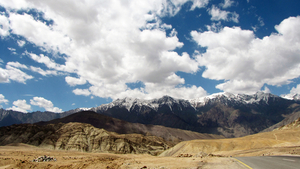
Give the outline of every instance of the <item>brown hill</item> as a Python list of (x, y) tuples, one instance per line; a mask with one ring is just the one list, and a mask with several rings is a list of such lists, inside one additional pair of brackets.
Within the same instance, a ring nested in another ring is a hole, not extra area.
[(68, 123), (66, 124), (60, 123), (58, 124), (51, 124), (43, 126), (32, 124), (26, 124), (14, 125), (0, 128), (0, 144), (1, 146), (10, 144), (23, 143), (50, 149), (61, 150), (72, 150), (88, 152), (103, 152), (128, 154), (147, 154), (156, 155), (174, 145), (167, 142), (162, 138), (154, 136), (146, 136), (139, 134), (119, 134), (96, 128), (89, 124), (79, 123)]
[(219, 139), (224, 137), (219, 135), (209, 134), (194, 132), (186, 130), (177, 129), (156, 125), (148, 125), (137, 123), (132, 123), (114, 118), (104, 115), (96, 113), (92, 111), (83, 111), (68, 116), (63, 118), (53, 120), (46, 122), (40, 122), (35, 124), (41, 125), (52, 124), (65, 123), (74, 122), (87, 123), (92, 125), (98, 128), (102, 128), (108, 131), (115, 132), (121, 134), (133, 134), (133, 133), (145, 135), (151, 135), (161, 137), (166, 140), (173, 143), (174, 145), (182, 141), (192, 140), (197, 139)]
[(244, 154), (251, 155), (258, 155), (258, 152), (265, 152), (262, 150), (267, 150), (271, 152), (276, 149), (280, 148), (299, 147), (300, 145), (300, 119), (299, 119), (285, 126), (283, 126), (276, 130), (269, 132), (260, 133), (243, 137), (237, 138), (224, 139), (206, 140), (195, 140), (182, 142), (171, 148), (162, 153), (161, 156), (180, 156), (180, 154), (188, 154), (195, 155), (210, 154), (210, 153), (222, 155), (240, 155)]
[(262, 131), (263, 132), (268, 132), (278, 128), (285, 125), (289, 124), (293, 122), (299, 118), (300, 118), (300, 105), (295, 103), (295, 104), (292, 105), (288, 107), (288, 109), (293, 110), (294, 110), (293, 112), (285, 117), (285, 119), (284, 119), (278, 123)]
[(296, 129), (300, 127), (300, 118), (298, 118), (298, 119), (287, 125), (282, 126), (274, 130), (287, 130)]

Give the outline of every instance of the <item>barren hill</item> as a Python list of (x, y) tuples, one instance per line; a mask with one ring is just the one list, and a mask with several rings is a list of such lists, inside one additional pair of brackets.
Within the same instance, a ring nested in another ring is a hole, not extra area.
[(41, 147), (59, 150), (72, 150), (88, 152), (103, 152), (128, 154), (149, 154), (156, 155), (167, 149), (173, 145), (162, 138), (154, 136), (146, 136), (139, 134), (119, 134), (96, 128), (89, 124), (79, 123), (68, 123), (66, 124), (60, 123), (58, 124), (51, 124), (43, 126), (32, 124), (26, 124), (14, 125), (0, 128), (0, 144), (1, 146), (14, 143), (23, 143)]
[(151, 135), (164, 138), (166, 140), (176, 144), (182, 141), (192, 140), (197, 139), (219, 139), (225, 137), (218, 135), (201, 133), (178, 129), (155, 125), (146, 125), (138, 123), (132, 123), (114, 118), (104, 115), (96, 113), (92, 111), (83, 111), (68, 116), (60, 119), (57, 119), (46, 122), (40, 122), (36, 124), (43, 125), (50, 124), (65, 123), (74, 122), (87, 123), (92, 125), (98, 128), (102, 128), (108, 131), (115, 132), (121, 134), (130, 134), (134, 133), (146, 135)]
[(248, 153), (248, 155), (258, 155), (259, 153), (254, 152), (263, 152), (263, 150), (267, 150), (271, 152), (275, 149), (281, 148), (298, 147), (300, 146), (300, 119), (299, 119), (289, 124), (284, 126), (283, 126), (276, 130), (269, 132), (260, 133), (243, 137), (237, 138), (224, 139), (206, 140), (195, 140), (182, 142), (171, 148), (162, 153), (161, 156), (178, 156), (181, 154), (189, 154), (193, 155), (202, 154), (210, 154), (210, 153), (222, 155), (239, 155), (243, 154)]

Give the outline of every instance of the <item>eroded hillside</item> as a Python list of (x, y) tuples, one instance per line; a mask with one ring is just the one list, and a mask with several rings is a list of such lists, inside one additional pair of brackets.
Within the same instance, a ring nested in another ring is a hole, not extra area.
[(109, 132), (103, 129), (96, 128), (89, 124), (79, 123), (69, 123), (65, 124), (59, 123), (61, 124), (51, 124), (44, 126), (40, 126), (32, 124), (27, 124), (15, 125), (0, 128), (0, 145), (5, 145), (13, 143), (24, 143), (50, 149), (61, 150), (72, 150), (88, 152), (103, 152), (128, 154), (147, 154), (156, 155), (174, 145), (160, 137), (152, 136), (146, 136), (139, 134), (118, 134), (113, 132)]

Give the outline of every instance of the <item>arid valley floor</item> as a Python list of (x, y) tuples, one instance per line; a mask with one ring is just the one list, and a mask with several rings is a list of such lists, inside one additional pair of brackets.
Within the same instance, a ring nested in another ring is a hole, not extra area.
[[(109, 153), (104, 151), (100, 152), (95, 151), (85, 152), (45, 148), (41, 146), (39, 147), (21, 143), (12, 143), (4, 146), (0, 146), (0, 169), (7, 169), (16, 168), (20, 169), (35, 168), (60, 169), (69, 168), (88, 168), (92, 169), (96, 168), (135, 169), (146, 168), (167, 169), (182, 169), (201, 168), (206, 169), (210, 168), (217, 169), (234, 169), (245, 168), (242, 163), (238, 161), (235, 157), (252, 156), (275, 156), (279, 155), (300, 156), (300, 118), (295, 121), (287, 125), (278, 128), (272, 131), (255, 134), (237, 138), (209, 139), (202, 139), (186, 141), (181, 142), (174, 146), (164, 151), (158, 156), (154, 156), (147, 154), (117, 154)], [(34, 159), (45, 155), (55, 158), (57, 161), (45, 162), (33, 162)], [(84, 140), (78, 136), (76, 142), (71, 146), (75, 146)]]
[[(234, 155), (241, 156), (251, 156), (274, 155), (300, 155), (300, 147), (273, 147), (240, 151), (231, 151), (224, 154), (223, 158), (219, 155), (214, 156), (212, 155), (204, 156), (199, 154), (191, 157), (175, 157), (177, 156), (166, 157), (146, 155), (126, 154), (91, 153), (73, 151), (53, 150), (45, 149), (23, 144), (17, 144), (13, 145), (0, 147), (0, 169), (5, 169), (18, 168), (22, 169), (29, 168), (61, 169), (70, 168), (85, 168), (89, 169), (98, 168), (113, 168), (130, 169), (151, 168), (162, 169), (183, 168), (181, 169), (190, 168), (201, 168), (206, 169), (210, 168), (221, 169), (238, 169), (244, 167), (238, 161), (234, 159)], [(56, 158), (57, 162), (32, 162), (32, 160), (44, 155), (52, 156)], [(233, 155), (233, 157), (229, 156)]]

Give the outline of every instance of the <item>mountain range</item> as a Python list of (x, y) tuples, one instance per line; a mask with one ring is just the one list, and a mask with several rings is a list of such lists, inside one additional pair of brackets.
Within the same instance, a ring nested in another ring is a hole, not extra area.
[(167, 96), (158, 99), (146, 100), (136, 99), (130, 98), (118, 99), (108, 104), (101, 105), (101, 106), (88, 109), (79, 108), (61, 113), (41, 112), (36, 112), (24, 114), (19, 112), (9, 111), (2, 109), (0, 111), (0, 126), (5, 126), (13, 124), (26, 123), (34, 123), (40, 121), (47, 121), (67, 116), (83, 110), (87, 110), (129, 122), (151, 125), (158, 125), (167, 127), (193, 131), (203, 133), (219, 134), (228, 137), (239, 137), (260, 132), (279, 125), (284, 125), (299, 118), (300, 103), (297, 96), (289, 97), (281, 97), (268, 93), (258, 92), (252, 95), (224, 93), (220, 93), (205, 97), (192, 100), (177, 99)]

